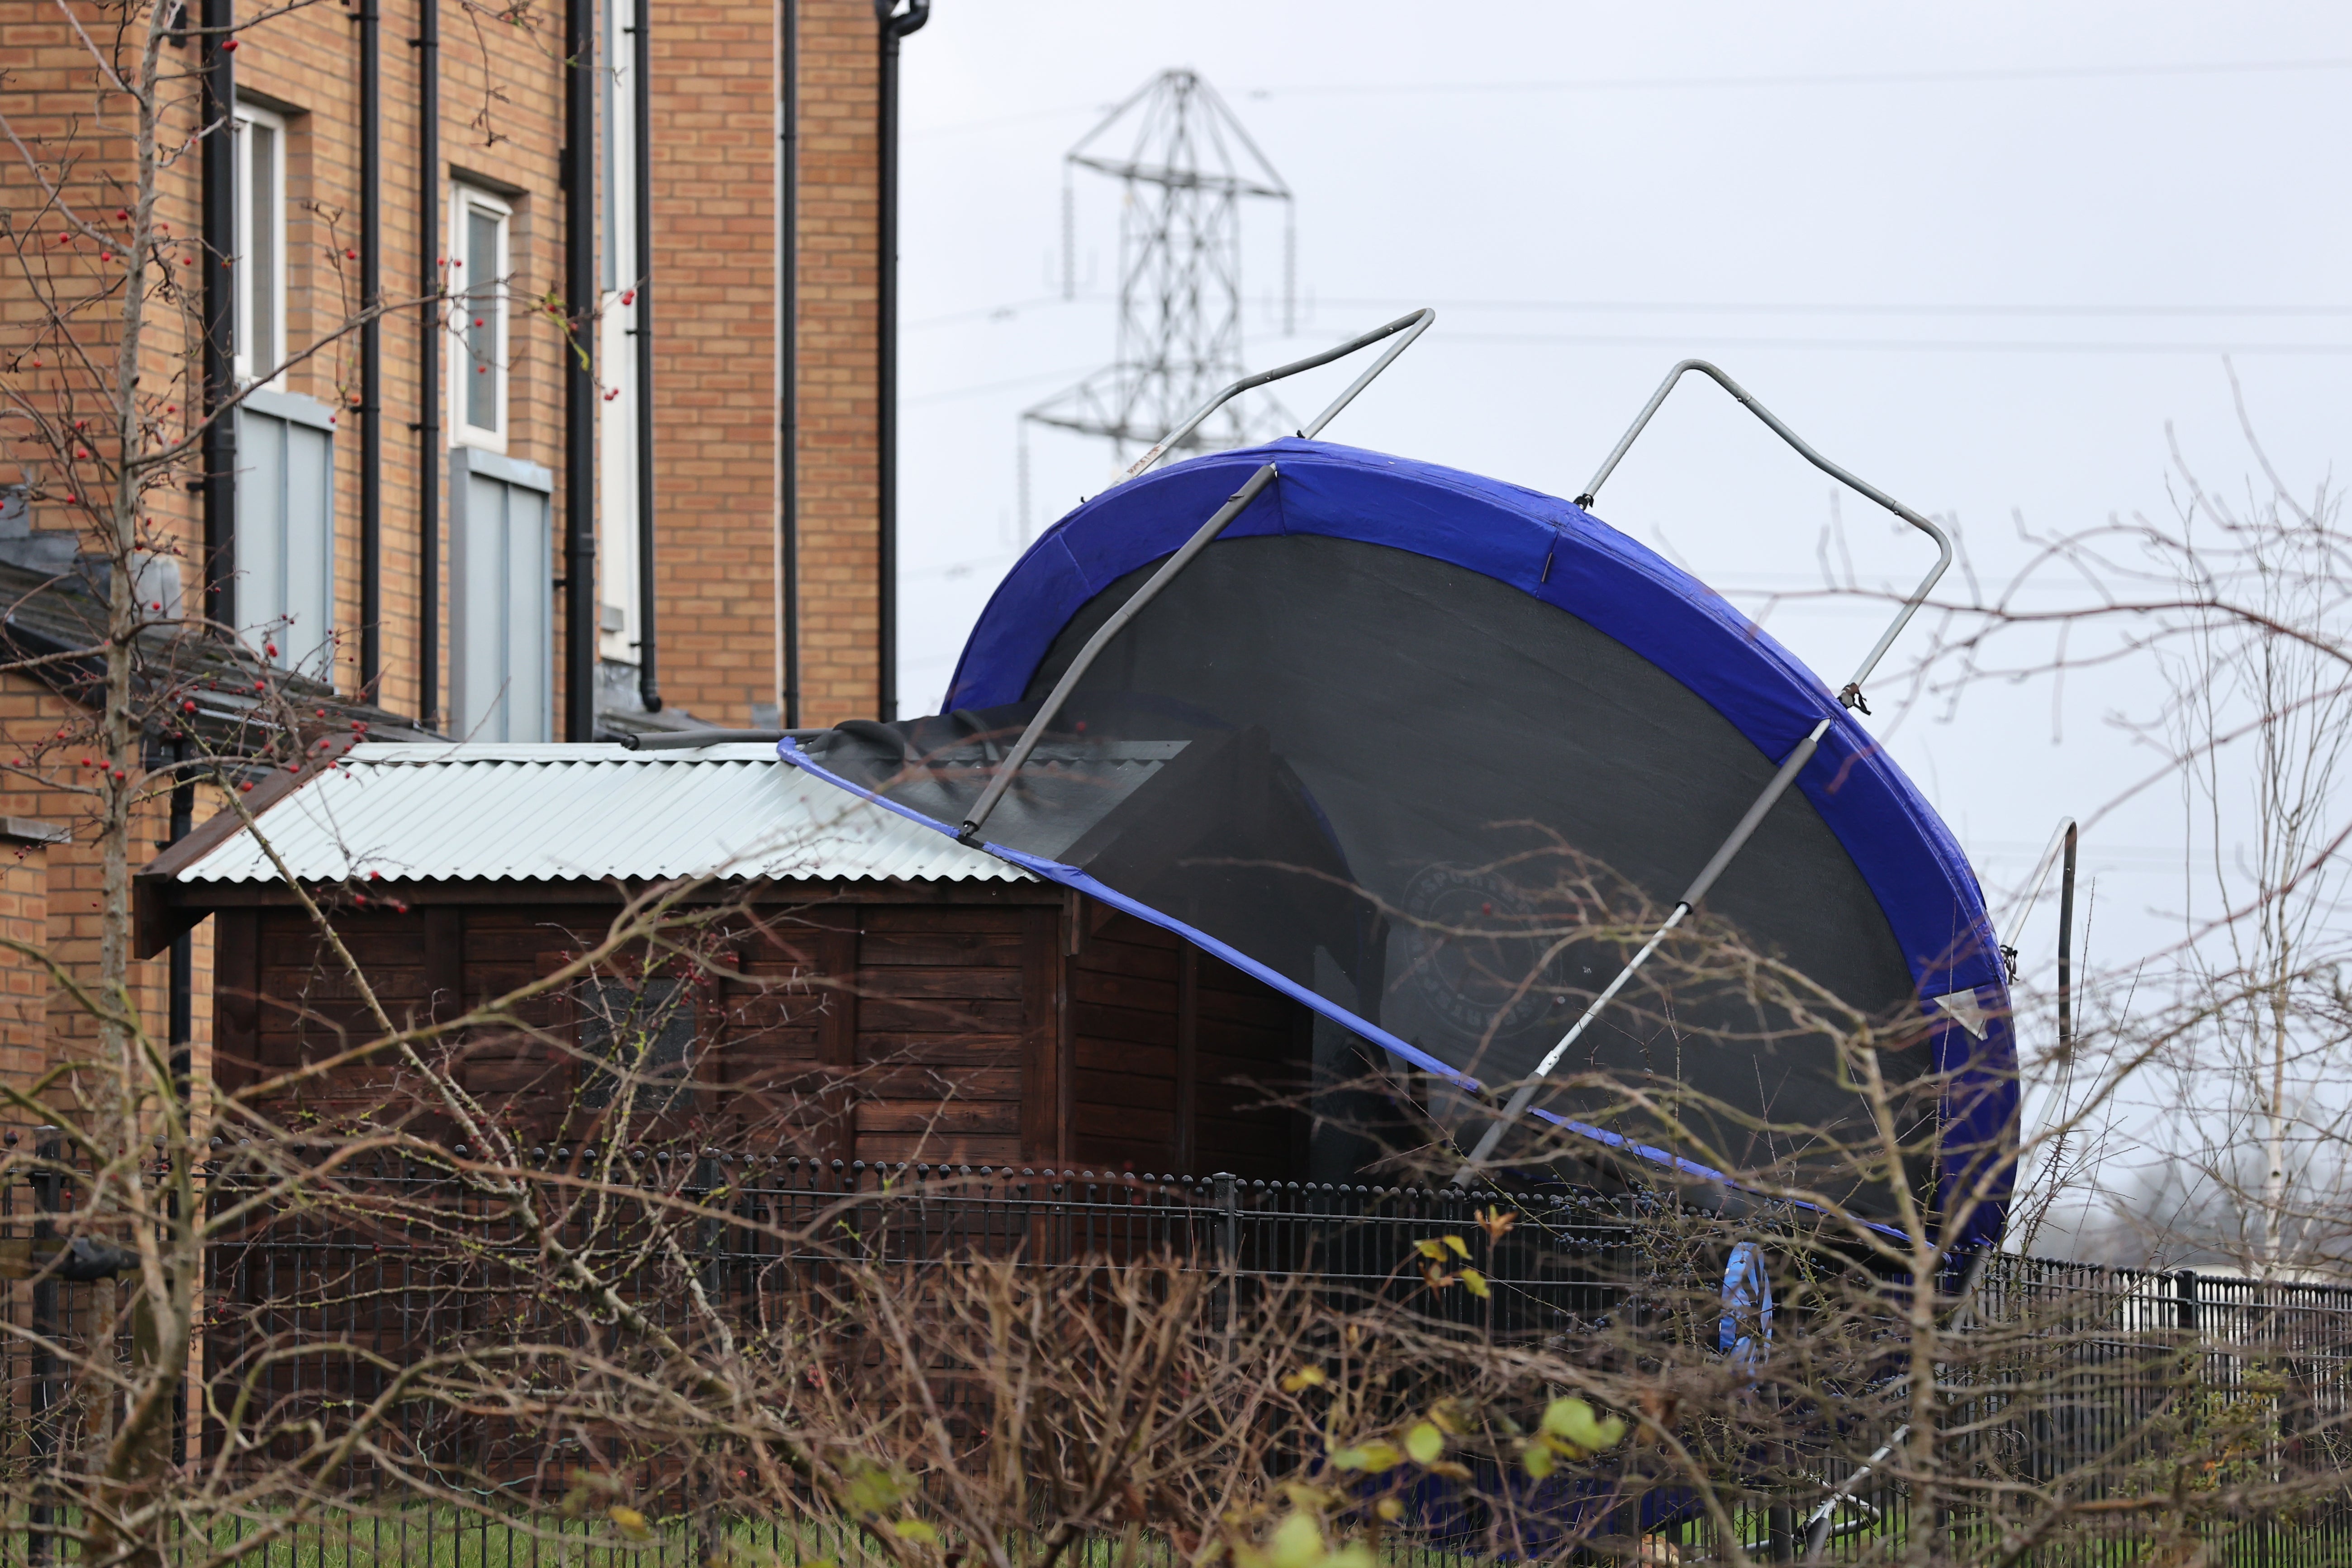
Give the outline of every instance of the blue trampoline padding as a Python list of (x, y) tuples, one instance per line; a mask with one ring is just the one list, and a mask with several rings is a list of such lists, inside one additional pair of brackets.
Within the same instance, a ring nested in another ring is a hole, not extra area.
[[(1066, 515), (1013, 565), (983, 610), (953, 674), (941, 712), (1019, 702), (1054, 640), (1081, 606), (1127, 574), (1171, 553), (1265, 462), (1277, 464), (1278, 476), (1220, 537), (1317, 534), (1388, 546), (1475, 571), (1570, 613), (1664, 671), (1711, 705), (1776, 763), (1823, 717), (1834, 721), (1798, 784), (1871, 887), (1912, 970), (1926, 1015), (1936, 1022), (1933, 1059), (1950, 1085), (1942, 1137), (1947, 1150), (1993, 1152), (2011, 1147), (2019, 1097), (2005, 971), (1975, 874), (1939, 816), (1819, 677), (1706, 585), (1574, 504), (1523, 488), (1431, 464), (1321, 442), (1285, 439), (1256, 447), (1201, 457), (1117, 486)], [(1923, 1000), (1972, 989), (1990, 1026), (1979, 1042)], [(1996, 1238), (2003, 1226), (1998, 1201), (1956, 1241)], [(1988, 1195), (2004, 1201), (2010, 1178), (2004, 1153)]]
[[(1055, 883), (1080, 891), (1170, 932), (1298, 1001), (1318, 1014), (1404, 1059), (1473, 1093), (1481, 1093), (1480, 1081), (1349, 1011), (1226, 943), (1106, 885), (1079, 868), (985, 841), (980, 849)], [(1536, 1108), (1530, 1111), (1538, 1119), (1691, 1179), (1736, 1188), (1738, 1184), (1723, 1173), (1610, 1131)], [(898, 804), (821, 766), (786, 737), (777, 748), (782, 760), (835, 786), (916, 824), (961, 841), (959, 830)], [(1872, 1224), (1869, 1228), (1900, 1240), (1899, 1231)], [(1795, 1206), (1811, 1211), (1815, 1205), (1798, 1202)]]

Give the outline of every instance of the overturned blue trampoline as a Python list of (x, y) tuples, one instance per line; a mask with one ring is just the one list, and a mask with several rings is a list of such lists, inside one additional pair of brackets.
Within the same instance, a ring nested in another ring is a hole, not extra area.
[[(1680, 1180), (1809, 1193), (1885, 1224), (1909, 1195), (1943, 1216), (1946, 1247), (1980, 1246), (2000, 1235), (2018, 1094), (2006, 973), (1975, 877), (1944, 824), (1866, 730), (1861, 686), (1902, 616), (1841, 696), (1705, 585), (1573, 503), (1442, 467), (1300, 437), (1143, 470), (1063, 518), (1011, 570), (976, 624), (940, 715), (794, 735), (782, 752), (810, 772), (1181, 935), (1304, 1002), (1360, 1045), (1362, 1068), (1403, 1082), (1464, 1164), (1519, 1157), (1535, 1135)], [(1895, 1151), (1856, 1079), (1858, 1041), (1893, 1085)], [(1841, 478), (1719, 373), (1697, 365)]]

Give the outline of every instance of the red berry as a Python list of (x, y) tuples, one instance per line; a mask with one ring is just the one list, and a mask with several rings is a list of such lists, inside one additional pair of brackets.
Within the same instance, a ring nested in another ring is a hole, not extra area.
[(239, 40), (231, 37), (220, 46), (223, 52), (233, 52), (238, 47)]
[(265, 643), (265, 652), (267, 656), (274, 658), (278, 656), (279, 650), (274, 643)]
[(347, 248), (344, 254), (346, 259), (357, 259), (357, 250)]
[(192, 714), (196, 711), (197, 704), (192, 700), (183, 701), (183, 711)]

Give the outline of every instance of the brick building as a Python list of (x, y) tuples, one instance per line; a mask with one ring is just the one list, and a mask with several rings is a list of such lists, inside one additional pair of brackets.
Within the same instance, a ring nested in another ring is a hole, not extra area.
[[(1, 156), (0, 316), (0, 555), (7, 623), (45, 581), (91, 577), (94, 480), (110, 451), (84, 471), (57, 437), (89, 403), (66, 362), (114, 342), (107, 284), (137, 186), (123, 99), (104, 76), (134, 80), (148, 26), (163, 27), (153, 255), (187, 269), (154, 315), (140, 368), (163, 436), (193, 435), (205, 405), (236, 399), (184, 472), (143, 500), (141, 596), (184, 637), (200, 611), (242, 634), (256, 665), (333, 715), (456, 737), (528, 742), (692, 722), (755, 728), (873, 715), (882, 704), (879, 296), (882, 38), (873, 0), (518, 0), (498, 6), (375, 0), (288, 8), (245, 4), (0, 0), (0, 109), (29, 154)], [(60, 956), (89, 950), (93, 877), (68, 758), (1, 757), (8, 931), (43, 924)], [(73, 693), (21, 668), (0, 672), (0, 738), (18, 751), (69, 727)], [(161, 1035), (171, 1005), (159, 959), (134, 983)], [(142, 807), (140, 850), (174, 834), (160, 793)], [(200, 1036), (209, 962), (203, 931), (190, 958)], [(647, 712), (640, 671), (656, 656), (660, 713)], [(12, 1063), (29, 1047), (0, 1019)], [(382, 312), (364, 329), (371, 271)], [(206, 378), (206, 321), (222, 374)]]

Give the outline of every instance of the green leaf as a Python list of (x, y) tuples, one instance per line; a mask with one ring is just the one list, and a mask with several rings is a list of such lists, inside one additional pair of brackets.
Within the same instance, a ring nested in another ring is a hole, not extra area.
[(1341, 1448), (1333, 1452), (1330, 1458), (1333, 1468), (1345, 1472), (1383, 1473), (1400, 1463), (1403, 1456), (1391, 1444), (1378, 1440), (1361, 1445)]
[(1491, 1293), (1486, 1277), (1478, 1270), (1465, 1268), (1459, 1271), (1459, 1279), (1472, 1294), (1482, 1300), (1491, 1300)]
[(894, 1534), (901, 1539), (936, 1544), (939, 1539), (936, 1531), (927, 1522), (919, 1519), (908, 1518), (898, 1521), (891, 1527)]
[(1315, 1568), (1326, 1556), (1320, 1524), (1310, 1514), (1293, 1512), (1278, 1526), (1268, 1544), (1267, 1559), (1274, 1568)]
[(1425, 1466), (1435, 1461), (1444, 1452), (1444, 1435), (1433, 1422), (1423, 1421), (1416, 1424), (1406, 1432), (1403, 1441), (1406, 1453), (1416, 1462)]
[(1324, 1385), (1328, 1380), (1326, 1374), (1319, 1366), (1307, 1365), (1282, 1378), (1280, 1386), (1285, 1392), (1297, 1393), (1309, 1387)]
[(1579, 1397), (1568, 1396), (1549, 1402), (1542, 1422), (1544, 1431), (1584, 1451), (1601, 1451), (1614, 1446), (1623, 1436), (1627, 1425), (1622, 1417), (1601, 1417), (1590, 1404)]
[(1442, 1261), (1444, 1256), (1444, 1247), (1442, 1242), (1434, 1239), (1421, 1239), (1414, 1243), (1415, 1249), (1421, 1256), (1433, 1260)]
[(1444, 1244), (1459, 1257), (1466, 1260), (1471, 1255), (1462, 1237), (1454, 1235), (1448, 1235), (1443, 1237)]
[(1523, 1464), (1528, 1475), (1534, 1479), (1541, 1480), (1549, 1477), (1554, 1470), (1557, 1463), (1554, 1450), (1548, 1442), (1538, 1440), (1529, 1444), (1523, 1453)]

